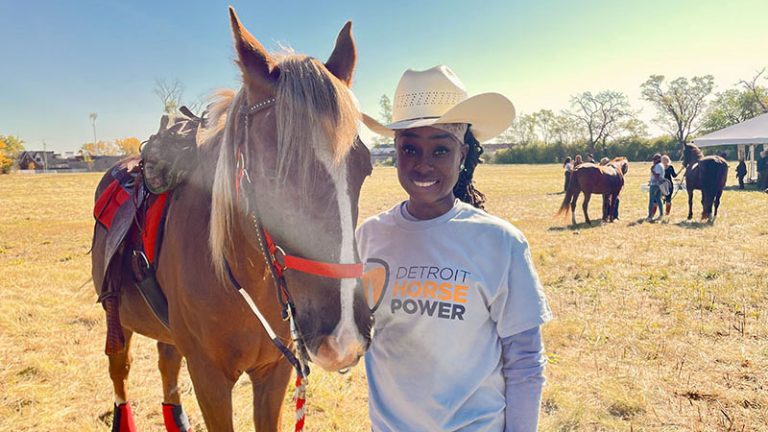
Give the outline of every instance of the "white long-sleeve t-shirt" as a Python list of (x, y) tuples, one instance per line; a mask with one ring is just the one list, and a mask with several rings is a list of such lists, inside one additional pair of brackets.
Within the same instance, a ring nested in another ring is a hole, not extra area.
[[(538, 364), (540, 378), (543, 354), (526, 358), (519, 370), (509, 375), (502, 340), (519, 334), (522, 341), (512, 338), (513, 346), (526, 346), (539, 332), (525, 333), (551, 319), (551, 314), (532, 261), (527, 241), (520, 231), (507, 222), (457, 200), (450, 211), (434, 219), (416, 222), (403, 217), (400, 205), (364, 222), (357, 231), (360, 257), (377, 278), (367, 286), (369, 305), (375, 308), (374, 338), (366, 359), (369, 388), (369, 409), (373, 430), (377, 432), (400, 431), (505, 431), (508, 396), (512, 397), (525, 406), (536, 407), (533, 415), (537, 415), (541, 386), (526, 398), (530, 391), (509, 396), (506, 382), (531, 373), (526, 364)], [(518, 415), (510, 421), (532, 424)], [(536, 376), (521, 380), (527, 383), (537, 381)], [(516, 359), (519, 367), (520, 357), (513, 353), (510, 358)], [(508, 425), (508, 430), (525, 430)]]

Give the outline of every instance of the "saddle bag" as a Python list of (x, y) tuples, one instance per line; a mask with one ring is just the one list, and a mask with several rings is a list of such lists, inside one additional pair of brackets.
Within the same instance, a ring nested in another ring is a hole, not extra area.
[(182, 107), (181, 111), (187, 118), (172, 118), (167, 115), (162, 116), (159, 131), (148, 139), (141, 148), (141, 156), (143, 164), (144, 181), (149, 191), (155, 194), (159, 194), (173, 189), (194, 169), (198, 162), (197, 135), (200, 127), (204, 126), (205, 119), (194, 115), (186, 107)]

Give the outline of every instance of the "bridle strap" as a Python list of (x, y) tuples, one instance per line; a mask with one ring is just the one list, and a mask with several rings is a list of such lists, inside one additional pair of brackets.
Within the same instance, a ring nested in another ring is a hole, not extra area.
[[(279, 338), (252, 298), (244, 288), (240, 284), (235, 277), (227, 260), (225, 260), (225, 264), (230, 283), (235, 290), (242, 296), (260, 322), (270, 338), (274, 346), (278, 349), (294, 368), (297, 372), (297, 376), (306, 377), (309, 373), (309, 369), (293, 353)], [(291, 329), (293, 335), (294, 326), (291, 322)]]
[(268, 231), (262, 225), (262, 229), (272, 263), (276, 268), (278, 274), (282, 274), (287, 270), (294, 270), (300, 272), (328, 278), (341, 279), (349, 278), (354, 279), (362, 278), (363, 274), (363, 263), (344, 264), (336, 263), (331, 263), (308, 259), (286, 254), (280, 247), (276, 245)]

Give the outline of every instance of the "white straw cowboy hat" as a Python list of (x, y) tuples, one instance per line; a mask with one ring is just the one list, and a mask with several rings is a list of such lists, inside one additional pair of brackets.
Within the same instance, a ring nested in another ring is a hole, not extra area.
[(450, 123), (468, 123), (476, 139), (480, 142), (493, 138), (510, 126), (515, 116), (515, 109), (512, 103), (504, 96), (498, 93), (484, 93), (469, 97), (461, 81), (448, 66), (440, 65), (424, 71), (406, 70), (402, 76), (395, 91), (392, 116), (393, 122), (385, 126), (363, 113), (363, 122), (374, 132), (392, 138), (396, 130)]

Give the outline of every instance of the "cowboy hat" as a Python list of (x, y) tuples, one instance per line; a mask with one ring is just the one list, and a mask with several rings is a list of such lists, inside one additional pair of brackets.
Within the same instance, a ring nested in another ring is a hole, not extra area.
[(515, 109), (512, 103), (504, 96), (498, 93), (484, 93), (469, 97), (462, 83), (449, 67), (440, 65), (420, 72), (410, 69), (404, 72), (395, 91), (391, 124), (384, 125), (363, 113), (363, 122), (374, 132), (392, 138), (396, 130), (450, 123), (468, 123), (476, 139), (480, 142), (486, 141), (498, 135), (510, 126), (515, 116)]

